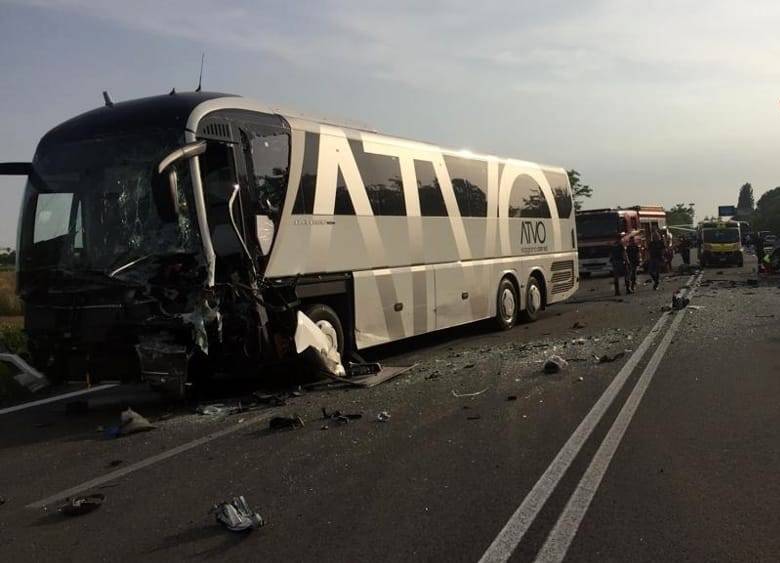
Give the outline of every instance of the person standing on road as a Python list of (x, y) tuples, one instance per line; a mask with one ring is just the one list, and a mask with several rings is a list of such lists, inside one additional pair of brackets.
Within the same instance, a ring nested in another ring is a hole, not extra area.
[(690, 265), (690, 259), (691, 243), (689, 239), (686, 235), (683, 235), (678, 245), (678, 249), (685, 266)]
[(757, 259), (759, 266), (762, 263), (764, 255), (764, 242), (762, 236), (758, 233), (756, 233), (753, 243), (754, 243), (754, 248)]
[(658, 231), (654, 231), (652, 234), (652, 239), (649, 245), (649, 263), (648, 265), (649, 273), (653, 281), (653, 289), (657, 291), (660, 279), (660, 270), (664, 262), (665, 245)]
[(628, 244), (626, 248), (627, 264), (628, 267), (626, 283), (627, 287), (627, 293), (632, 293), (636, 291), (636, 279), (637, 271), (641, 261), (641, 251), (634, 236), (630, 236)]
[(621, 295), (620, 288), (620, 278), (623, 277), (625, 282), (626, 292), (627, 294), (631, 292), (629, 288), (629, 280), (626, 274), (628, 260), (627, 259), (625, 247), (623, 246), (622, 237), (618, 236), (611, 250), (610, 259), (614, 282), (615, 295), (617, 296)]

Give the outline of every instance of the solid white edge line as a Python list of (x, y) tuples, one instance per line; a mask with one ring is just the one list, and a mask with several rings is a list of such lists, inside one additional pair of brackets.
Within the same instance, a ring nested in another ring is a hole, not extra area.
[(24, 403), (6, 408), (0, 410), (0, 415), (4, 415), (34, 407), (59, 401), (70, 398), (92, 393), (119, 386), (117, 384), (103, 384), (73, 392)]
[[(559, 563), (564, 559), (582, 521), (599, 487), (611, 461), (645, 393), (685, 315), (686, 309), (682, 309), (676, 315), (664, 337), (643, 371), (636, 385), (618, 415), (566, 505), (536, 558), (536, 563)], [(696, 290), (693, 289), (686, 294), (691, 297)]]
[[(669, 318), (669, 312), (664, 312), (648, 334), (628, 360), (567, 441), (485, 552), (480, 559), (480, 563), (504, 562), (508, 560), (580, 450), (615, 399), (625, 383)], [(690, 287), (695, 276), (691, 275), (685, 285)]]
[(43, 508), (53, 503), (94, 488), (134, 472), (170, 458), (216, 439), (247, 428), (253, 424), (260, 422), (276, 414), (276, 410), (261, 415), (221, 430), (150, 457), (123, 468), (85, 482), (42, 499), (26, 505), (26, 508), (37, 509)]

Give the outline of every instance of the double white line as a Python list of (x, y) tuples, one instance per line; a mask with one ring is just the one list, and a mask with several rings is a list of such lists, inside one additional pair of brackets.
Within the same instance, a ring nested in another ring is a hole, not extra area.
[[(480, 559), (481, 562), (503, 562), (508, 560), (524, 536), (591, 434), (613, 402), (631, 374), (651, 346), (670, 318), (670, 313), (664, 313), (651, 330), (568, 440)], [(612, 458), (683, 317), (684, 310), (676, 315), (660, 344), (653, 354), (630, 395), (568, 502), (564, 510), (537, 556), (537, 561), (558, 562), (563, 560), (582, 520), (598, 488)], [(688, 278), (686, 297), (692, 297), (702, 274)]]

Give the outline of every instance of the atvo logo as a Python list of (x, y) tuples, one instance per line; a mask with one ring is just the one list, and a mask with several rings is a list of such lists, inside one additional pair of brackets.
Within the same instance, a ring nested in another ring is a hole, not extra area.
[(536, 221), (536, 222), (524, 220), (521, 225), (520, 244), (528, 244), (532, 243), (537, 244), (544, 244), (546, 240), (546, 228), (543, 221)]

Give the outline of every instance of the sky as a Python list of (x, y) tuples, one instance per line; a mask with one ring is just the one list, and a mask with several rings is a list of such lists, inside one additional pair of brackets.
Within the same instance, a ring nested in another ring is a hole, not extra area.
[[(300, 0), (294, 1), (114, 0), (0, 0), (0, 161), (29, 161), (41, 136), (58, 123), (102, 104), (101, 91), (108, 89), (116, 101), (196, 87), (202, 52), (206, 54), (204, 89), (238, 94), (306, 113), (366, 123), (381, 131), (447, 146), (573, 168), (595, 189), (585, 207), (610, 207), (618, 205), (695, 203), (698, 218), (715, 213), (718, 205), (735, 204), (739, 187), (749, 180), (757, 195), (780, 184), (780, 89), (780, 2), (674, 1), (440, 1)], [(23, 185), (22, 179), (0, 177), (0, 246), (13, 246)]]

